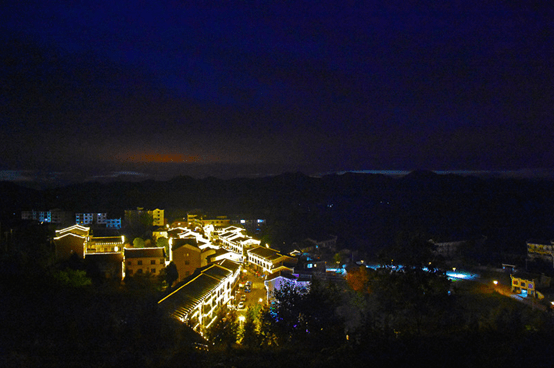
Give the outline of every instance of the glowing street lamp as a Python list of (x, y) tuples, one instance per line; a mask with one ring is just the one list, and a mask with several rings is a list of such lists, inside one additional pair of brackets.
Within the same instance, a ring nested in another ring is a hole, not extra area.
[(498, 285), (498, 281), (496, 280), (494, 280), (493, 283), (495, 286)]

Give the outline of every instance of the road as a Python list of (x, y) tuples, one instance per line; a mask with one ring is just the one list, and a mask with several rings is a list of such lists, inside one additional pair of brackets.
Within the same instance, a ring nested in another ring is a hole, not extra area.
[[(242, 274), (240, 282), (245, 284), (248, 280), (252, 282), (251, 292), (247, 293), (243, 292), (238, 288), (235, 296), (237, 301), (237, 305), (242, 295), (246, 296), (245, 308), (238, 311), (242, 314), (246, 312), (248, 308), (256, 305), (265, 304), (267, 299), (265, 286), (263, 282), (264, 280), (263, 278), (258, 276), (248, 268), (246, 268), (246, 272)], [(262, 302), (260, 304), (260, 298)]]

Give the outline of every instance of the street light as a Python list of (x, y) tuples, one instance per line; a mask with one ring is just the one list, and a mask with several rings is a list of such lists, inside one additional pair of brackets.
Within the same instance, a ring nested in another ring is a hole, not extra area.
[(495, 286), (498, 285), (498, 281), (496, 280), (494, 280), (493, 283)]

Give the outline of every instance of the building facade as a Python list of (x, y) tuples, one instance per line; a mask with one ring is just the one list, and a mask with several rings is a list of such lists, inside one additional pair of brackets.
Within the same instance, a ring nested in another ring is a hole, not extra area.
[(218, 309), (226, 305), (231, 302), (233, 298), (232, 291), (239, 277), (241, 269), (240, 265), (229, 260), (225, 260), (218, 264), (209, 265), (201, 269), (191, 278), (173, 292), (159, 301), (158, 304), (163, 311), (187, 325), (200, 334), (204, 335), (207, 329), (215, 319)]
[(150, 248), (124, 248), (125, 270), (125, 276), (148, 275), (157, 276), (166, 265), (166, 257), (164, 248), (152, 247)]

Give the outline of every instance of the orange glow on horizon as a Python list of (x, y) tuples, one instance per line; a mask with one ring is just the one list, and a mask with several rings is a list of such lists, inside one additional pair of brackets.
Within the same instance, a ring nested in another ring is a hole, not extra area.
[(153, 154), (141, 153), (139, 154), (121, 154), (116, 156), (116, 159), (121, 162), (125, 162), (148, 163), (152, 162), (163, 163), (167, 163), (174, 162), (178, 163), (187, 162), (200, 162), (200, 157), (191, 155), (187, 156), (182, 154), (161, 154), (157, 153)]

